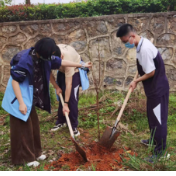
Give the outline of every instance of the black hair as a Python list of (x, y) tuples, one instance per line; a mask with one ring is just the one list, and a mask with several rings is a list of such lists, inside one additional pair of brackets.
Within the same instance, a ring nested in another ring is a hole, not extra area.
[(121, 37), (126, 36), (129, 32), (134, 31), (133, 26), (129, 24), (125, 24), (121, 26), (118, 30), (116, 34), (116, 37)]
[(35, 47), (34, 45), (35, 52), (39, 54), (41, 57), (46, 59), (51, 58), (51, 57), (53, 54), (53, 52), (56, 52), (56, 44), (54, 40), (52, 38), (46, 37), (47, 38), (43, 38), (36, 42)]
[(56, 53), (55, 51), (54, 55), (60, 57), (61, 59), (61, 52), (60, 48), (56, 45)]

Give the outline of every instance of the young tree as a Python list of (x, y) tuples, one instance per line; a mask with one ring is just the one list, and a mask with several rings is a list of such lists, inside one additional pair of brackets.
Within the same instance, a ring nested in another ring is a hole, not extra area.
[(29, 5), (31, 4), (30, 0), (25, 0), (25, 3)]

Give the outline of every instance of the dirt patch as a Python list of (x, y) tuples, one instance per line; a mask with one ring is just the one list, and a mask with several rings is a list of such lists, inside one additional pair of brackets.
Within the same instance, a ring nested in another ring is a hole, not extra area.
[(129, 102), (128, 103), (127, 107), (126, 107), (125, 111), (132, 115), (133, 114), (133, 110), (135, 110), (139, 113), (146, 113), (146, 100), (145, 96), (144, 98), (141, 98), (131, 97)]
[[(113, 148), (109, 151), (106, 149), (98, 145), (98, 143), (94, 142), (92, 144), (85, 147), (84, 149), (85, 149), (88, 160), (88, 162), (85, 162), (79, 154), (78, 152), (74, 152), (69, 154), (63, 154), (59, 160), (55, 161), (50, 164), (45, 166), (45, 170), (51, 170), (57, 171), (62, 169), (65, 168), (65, 170), (77, 171), (76, 170), (81, 167), (79, 166), (86, 168), (84, 169), (92, 168), (92, 170), (104, 171), (108, 171), (119, 170), (123, 167), (121, 155), (125, 153), (123, 149), (119, 149)], [(133, 154), (135, 153), (130, 153)]]

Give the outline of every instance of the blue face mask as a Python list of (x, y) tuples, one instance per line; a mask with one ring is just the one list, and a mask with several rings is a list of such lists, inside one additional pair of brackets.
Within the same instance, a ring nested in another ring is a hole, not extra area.
[[(130, 44), (130, 42), (126, 42), (125, 45), (125, 47), (130, 48), (134, 48), (135, 47), (134, 40), (133, 38), (133, 44)], [(130, 38), (133, 36), (130, 36), (129, 39), (130, 41)]]
[(125, 42), (125, 47), (130, 48), (134, 48), (135, 44), (133, 43), (134, 44), (130, 44), (128, 41), (126, 44)]

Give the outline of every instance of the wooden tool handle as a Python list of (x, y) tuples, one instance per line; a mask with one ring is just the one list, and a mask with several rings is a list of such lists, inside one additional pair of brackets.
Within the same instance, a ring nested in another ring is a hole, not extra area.
[[(70, 133), (74, 140), (74, 135), (72, 127), (70, 121), (69, 117), (67, 112), (65, 112), (66, 119), (69, 129)], [(64, 106), (64, 102), (62, 94), (60, 92), (59, 96), (61, 100), (62, 106)]]
[[(128, 92), (122, 106), (117, 118), (115, 125), (115, 127), (116, 127), (121, 118), (121, 117), (126, 106), (129, 98), (131, 94), (132, 90), (132, 89), (131, 87), (128, 91)], [(133, 80), (133, 82), (136, 78), (137, 80), (138, 75), (138, 71), (137, 71)]]

